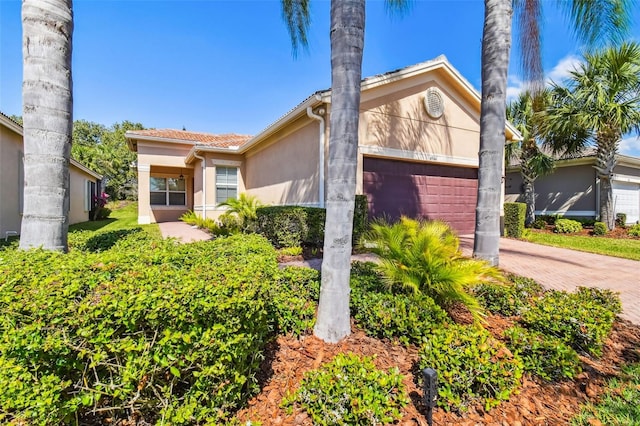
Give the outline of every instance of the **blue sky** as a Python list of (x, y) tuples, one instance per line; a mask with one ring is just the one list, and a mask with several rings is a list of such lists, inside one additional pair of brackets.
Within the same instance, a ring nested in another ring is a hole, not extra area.
[[(330, 87), (329, 0), (312, 0), (312, 20), (308, 51), (293, 56), (288, 34), (282, 19), (279, 1), (157, 0), (74, 0), (75, 24), (73, 60), (74, 86), (74, 117), (108, 125), (124, 120), (139, 122), (147, 127), (188, 129), (203, 132), (256, 134), (316, 90)], [(483, 13), (483, 0), (414, 0), (410, 9), (402, 16), (388, 13), (382, 0), (368, 0), (363, 76), (370, 76), (428, 60), (443, 54), (476, 88), (480, 88), (480, 61)], [(21, 115), (21, 28), (19, 0), (0, 0), (0, 112)], [(563, 16), (554, 8), (552, 1), (545, 1), (543, 42), (545, 70), (555, 78), (561, 77), (580, 58), (580, 47), (569, 32)], [(514, 41), (510, 75), (510, 95), (520, 89), (518, 50)], [(622, 153), (640, 156), (640, 138), (627, 138), (622, 145)], [(640, 41), (640, 10), (636, 10), (632, 37)]]

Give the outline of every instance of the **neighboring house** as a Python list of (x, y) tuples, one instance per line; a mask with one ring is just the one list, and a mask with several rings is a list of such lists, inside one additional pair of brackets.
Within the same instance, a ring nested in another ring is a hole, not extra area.
[[(24, 181), (23, 158), (23, 129), (20, 125), (0, 112), (0, 237), (4, 238), (8, 233), (20, 233), (23, 203), (23, 185)], [(98, 193), (101, 176), (71, 158), (69, 167), (70, 175), (70, 203), (69, 220), (70, 224), (88, 221), (90, 217), (90, 212), (94, 206), (94, 196)]]
[[(595, 151), (591, 149), (582, 154), (568, 159), (561, 159), (556, 161), (556, 168), (552, 174), (537, 179), (535, 185), (536, 215), (561, 215), (569, 217), (595, 218), (599, 216), (599, 184), (595, 168), (596, 160)], [(626, 213), (628, 224), (635, 223), (640, 220), (640, 158), (621, 155), (617, 155), (617, 164), (615, 168), (612, 183), (613, 191), (614, 213)], [(519, 168), (515, 166), (506, 170), (505, 201), (520, 201), (522, 190), (522, 181)]]
[[(475, 224), (479, 139), (480, 95), (444, 57), (433, 60), (363, 80), (360, 113), (357, 184), (356, 193), (368, 195), (370, 216), (396, 218), (402, 215), (445, 220), (460, 232), (472, 232)], [(242, 192), (256, 196), (263, 204), (324, 206), (328, 151), (331, 90), (316, 92), (254, 137), (234, 134), (216, 135), (174, 130), (127, 131), (128, 146), (138, 154), (139, 223), (175, 220), (188, 209), (215, 219), (223, 211), (218, 204)], [(505, 130), (507, 140), (521, 137), (509, 124)]]

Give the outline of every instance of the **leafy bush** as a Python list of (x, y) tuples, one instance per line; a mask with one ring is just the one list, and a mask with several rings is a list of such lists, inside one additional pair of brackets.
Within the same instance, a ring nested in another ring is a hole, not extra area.
[(154, 240), (132, 232), (101, 253), (72, 250), (66, 255), (35, 250), (26, 252), (9, 250), (0, 251), (0, 376), (0, 423), (61, 424), (69, 419), (82, 418), (97, 409), (114, 420), (136, 412), (147, 421), (162, 421), (173, 424), (219, 424), (257, 389), (255, 377), (262, 352), (269, 335), (268, 283), (274, 282), (278, 272), (274, 250), (264, 238), (257, 236), (238, 236), (214, 241), (180, 245), (173, 241)]
[(516, 326), (505, 330), (504, 334), (507, 339), (507, 346), (515, 355), (519, 355), (523, 359), (524, 370), (548, 381), (553, 381), (563, 379), (571, 379), (581, 371), (581, 362), (575, 350), (563, 343), (557, 338), (533, 331), (527, 330)]
[(557, 219), (555, 222), (554, 232), (559, 233), (576, 233), (582, 231), (582, 224), (578, 221), (567, 219)]
[(628, 230), (628, 234), (631, 236), (640, 237), (640, 224), (638, 224), (631, 226)]
[(234, 234), (242, 232), (243, 223), (241, 219), (236, 215), (229, 212), (225, 212), (218, 217), (217, 224), (222, 231), (223, 229), (226, 234)]
[(542, 215), (536, 216), (540, 219), (544, 220), (546, 224), (551, 225), (555, 225), (555, 221), (561, 217), (561, 216), (557, 214), (555, 215)]
[(576, 293), (570, 293), (559, 291), (549, 291), (536, 301), (534, 305), (522, 314), (522, 321), (527, 327), (545, 334), (557, 337), (570, 346), (579, 351), (584, 351), (597, 356), (601, 354), (604, 341), (610, 332), (616, 315), (597, 301), (592, 299), (586, 292)]
[(408, 403), (403, 378), (396, 367), (385, 372), (378, 370), (370, 357), (359, 357), (349, 352), (349, 354), (337, 354), (334, 360), (317, 370), (306, 373), (298, 390), (282, 402), (286, 406), (291, 407), (295, 404), (299, 405), (309, 414), (316, 425), (381, 425), (394, 423), (402, 417), (400, 409)]
[(419, 359), (420, 370), (429, 367), (438, 371), (438, 395), (437, 404), (446, 410), (454, 409), (464, 411), (469, 404), (476, 402), (483, 402), (487, 410), (504, 400), (508, 400), (512, 393), (518, 388), (523, 371), (522, 359), (514, 355), (500, 342), (494, 339), (489, 332), (482, 328), (454, 325), (434, 330), (430, 338), (426, 339), (419, 351)]
[(495, 314), (500, 314), (505, 316), (520, 315), (527, 306), (529, 306), (533, 298), (542, 294), (543, 288), (538, 283), (531, 279), (514, 275), (509, 275), (507, 284), (481, 284), (473, 288), (474, 292), (480, 303), (487, 310)]
[(103, 220), (109, 218), (109, 217), (112, 212), (112, 210), (106, 207), (97, 207), (97, 211), (94, 215), (94, 219), (92, 220)]
[(622, 306), (620, 298), (620, 293), (606, 289), (591, 287), (585, 287), (579, 286), (576, 290), (576, 295), (583, 300), (592, 301), (602, 306), (616, 315), (622, 313)]
[(399, 222), (392, 224), (378, 222), (371, 225), (371, 230), (364, 235), (362, 244), (381, 258), (378, 269), (389, 283), (404, 287), (416, 294), (421, 293), (430, 297), (439, 305), (445, 309), (461, 302), (467, 307), (477, 321), (483, 316), (483, 309), (469, 289), (474, 285), (485, 282), (501, 282), (503, 278), (499, 270), (482, 261), (463, 257), (459, 247), (459, 239), (447, 224), (438, 221), (424, 222), (402, 217)]
[[(322, 247), (324, 242), (324, 229), (326, 217), (326, 212), (324, 208), (293, 206), (271, 206), (269, 207), (261, 207), (256, 210), (256, 221), (255, 228), (257, 232), (265, 236), (276, 248), (300, 245), (318, 247)], [(356, 195), (353, 222), (353, 242), (358, 241), (367, 226), (367, 200), (365, 195)]]
[(301, 246), (296, 246), (294, 247), (284, 247), (278, 250), (278, 253), (283, 256), (297, 256), (301, 255), (303, 251)]
[(271, 316), (273, 327), (281, 334), (291, 333), (297, 336), (310, 333), (315, 323), (315, 315), (319, 298), (320, 280), (319, 272), (313, 269), (304, 267), (285, 267), (280, 273), (278, 284), (269, 288)]
[(68, 241), (70, 248), (87, 252), (101, 252), (110, 249), (125, 237), (130, 241), (137, 240), (147, 240), (150, 236), (141, 228), (137, 227), (111, 231), (100, 231), (96, 232), (88, 231), (80, 231), (69, 234)]
[(532, 223), (532, 227), (535, 229), (545, 229), (547, 224), (545, 220), (541, 218), (536, 218), (534, 222)]
[(616, 213), (616, 217), (615, 222), (616, 226), (618, 226), (622, 227), (626, 225), (627, 216), (626, 213)]
[(607, 227), (605, 223), (601, 222), (595, 222), (593, 230), (593, 234), (598, 236), (605, 235), (607, 232)]
[(525, 226), (526, 208), (526, 203), (504, 203), (504, 229), (506, 237), (521, 238)]

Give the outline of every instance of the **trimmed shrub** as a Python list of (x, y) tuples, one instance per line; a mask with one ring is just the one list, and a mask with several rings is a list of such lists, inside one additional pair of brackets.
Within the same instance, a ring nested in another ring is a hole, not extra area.
[(638, 224), (631, 226), (628, 230), (628, 235), (638, 237), (640, 237), (640, 224)]
[(535, 219), (536, 220), (532, 223), (532, 227), (535, 229), (545, 229), (547, 224), (545, 220), (539, 217)]
[(477, 402), (483, 403), (487, 410), (504, 400), (508, 400), (511, 395), (519, 386), (523, 371), (522, 359), (514, 355), (500, 342), (493, 338), (489, 332), (482, 328), (452, 324), (447, 327), (435, 329), (430, 337), (426, 339), (419, 351), (419, 369), (430, 367), (438, 371), (438, 405), (448, 411), (452, 409), (463, 411), (471, 404)]
[(543, 292), (543, 288), (538, 283), (531, 279), (514, 275), (507, 276), (509, 282), (505, 284), (480, 284), (474, 288), (474, 292), (482, 306), (492, 313), (507, 316), (520, 315), (530, 304), (533, 298), (540, 296)]
[(504, 203), (504, 228), (505, 236), (516, 238), (521, 238), (525, 227), (526, 207), (526, 203)]
[(626, 225), (627, 216), (626, 213), (616, 213), (616, 217), (615, 222), (616, 226), (622, 227)]
[(396, 367), (385, 372), (377, 369), (370, 357), (360, 357), (349, 352), (348, 354), (339, 354), (329, 363), (316, 370), (306, 373), (298, 390), (292, 395), (284, 399), (283, 406), (292, 407), (295, 403), (307, 412), (315, 425), (363, 425), (361, 426), (391, 424), (399, 420), (402, 416), (400, 409), (408, 403), (403, 378)]
[(549, 291), (536, 301), (534, 305), (523, 313), (521, 321), (527, 327), (545, 334), (557, 337), (573, 348), (597, 356), (601, 354), (605, 339), (610, 333), (616, 315), (596, 300), (593, 300), (587, 292), (571, 293), (560, 291)]
[[(154, 240), (138, 232), (125, 235), (108, 249), (98, 253), (75, 250), (62, 254), (34, 250), (25, 252), (9, 250), (0, 251), (0, 398), (0, 423), (61, 424), (78, 417), (81, 423), (100, 423), (108, 417), (115, 421), (137, 412), (147, 422), (162, 421), (173, 424), (218, 424), (257, 390), (256, 375), (266, 341), (270, 338), (267, 284), (275, 281), (278, 271), (274, 250), (264, 238), (257, 236), (236, 236), (214, 241), (180, 245), (170, 240)], [(106, 417), (89, 417), (96, 409)]]
[(320, 286), (320, 273), (314, 269), (303, 267), (287, 267), (281, 270), (277, 285), (270, 286), (269, 291), (270, 298), (271, 322), (274, 330), (281, 334), (291, 333), (297, 336), (308, 334), (312, 331), (314, 325)]
[[(255, 227), (257, 232), (265, 236), (277, 248), (301, 245), (317, 247), (322, 247), (324, 243), (324, 231), (326, 216), (325, 208), (294, 206), (271, 206), (269, 207), (261, 207), (256, 210), (257, 217)], [(360, 239), (367, 226), (367, 198), (363, 195), (356, 195), (353, 222), (353, 244)]]
[(607, 227), (605, 223), (601, 222), (595, 222), (593, 230), (593, 234), (598, 236), (605, 235), (607, 232)]
[(565, 379), (571, 379), (581, 372), (581, 362), (575, 350), (565, 344), (557, 338), (516, 326), (505, 330), (504, 334), (507, 340), (507, 347), (516, 355), (520, 356), (523, 360), (524, 370), (545, 380), (550, 381)]
[(577, 221), (569, 219), (557, 219), (555, 222), (554, 233), (576, 233), (582, 231), (582, 224)]

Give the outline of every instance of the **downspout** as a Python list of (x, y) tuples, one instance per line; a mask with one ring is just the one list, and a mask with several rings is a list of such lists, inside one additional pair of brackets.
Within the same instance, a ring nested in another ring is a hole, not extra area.
[[(319, 188), (318, 192), (319, 202), (319, 207), (324, 209), (325, 203), (325, 179), (324, 175), (325, 163), (325, 121), (324, 116), (313, 113), (312, 107), (307, 107), (307, 116), (318, 121), (319, 121), (319, 157), (318, 166), (319, 170), (318, 172)], [(320, 108), (318, 111), (321, 115), (325, 112), (324, 108)]]
[(206, 162), (205, 157), (199, 156), (194, 150), (194, 157), (201, 160), (202, 168), (202, 189), (203, 193), (202, 200), (202, 219), (206, 219), (207, 210), (206, 209)]

